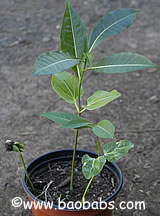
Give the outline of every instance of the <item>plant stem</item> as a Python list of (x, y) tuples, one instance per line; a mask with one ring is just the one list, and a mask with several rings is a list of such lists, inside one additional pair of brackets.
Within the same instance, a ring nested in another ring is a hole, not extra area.
[[(73, 154), (72, 161), (72, 166), (71, 175), (70, 188), (71, 192), (73, 190), (73, 186), (74, 174), (75, 160), (77, 147), (78, 135), (78, 129), (76, 129), (75, 141)], [(82, 115), (81, 114), (81, 103), (80, 98), (81, 88), (82, 80), (84, 72), (84, 70), (86, 65), (86, 61), (85, 59), (83, 66), (81, 76), (79, 78), (78, 94), (78, 101), (79, 109), (76, 105), (76, 108), (78, 112), (78, 116)], [(77, 105), (77, 103), (74, 104)]]
[(86, 109), (85, 107), (84, 109), (80, 111), (80, 114), (84, 112)]
[(78, 133), (78, 129), (76, 129), (75, 141), (73, 154), (72, 161), (72, 166), (71, 175), (70, 188), (71, 192), (73, 190), (73, 186), (74, 174), (74, 167), (75, 163), (76, 151), (77, 147)]
[(76, 100), (74, 101), (75, 105), (76, 108), (78, 113), (79, 113), (79, 108), (77, 104)]
[(82, 198), (81, 202), (83, 205), (83, 202), (87, 193), (88, 190), (94, 178), (94, 175), (90, 180), (86, 188)]
[(99, 136), (97, 136), (98, 149), (98, 158), (100, 155), (100, 145), (99, 140)]
[[(87, 186), (83, 195), (81, 203), (83, 204), (83, 202), (87, 193), (90, 186), (94, 178), (94, 175), (90, 180)], [(100, 149), (99, 136), (97, 136), (98, 150), (98, 158), (100, 155)]]
[(34, 188), (32, 182), (30, 178), (27, 170), (25, 165), (23, 157), (20, 151), (18, 149), (18, 152), (22, 162), (26, 176), (29, 182), (31, 187)]

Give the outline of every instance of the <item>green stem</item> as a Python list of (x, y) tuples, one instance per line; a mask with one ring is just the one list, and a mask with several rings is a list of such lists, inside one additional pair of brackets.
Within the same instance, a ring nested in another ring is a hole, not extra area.
[(34, 188), (32, 182), (30, 178), (27, 170), (25, 165), (23, 157), (20, 151), (18, 149), (18, 152), (22, 162), (26, 176), (29, 182), (31, 187)]
[[(75, 160), (77, 147), (78, 135), (78, 129), (76, 129), (75, 141), (73, 154), (72, 161), (72, 168), (71, 175), (70, 188), (71, 192), (73, 190), (73, 186), (74, 174)], [(82, 115), (81, 114), (81, 103), (80, 98), (81, 88), (82, 80), (84, 72), (85, 67), (86, 65), (86, 61), (84, 61), (82, 72), (80, 77), (79, 78), (78, 94), (78, 103), (79, 107), (76, 107), (78, 112), (78, 116)], [(76, 103), (75, 104), (76, 106)]]
[(94, 175), (90, 180), (86, 188), (82, 198), (81, 202), (83, 205), (83, 202), (87, 193), (88, 190), (94, 178)]
[(79, 113), (79, 108), (77, 104), (76, 100), (74, 101), (75, 105), (76, 108), (78, 113)]
[(71, 175), (70, 188), (71, 192), (73, 190), (73, 186), (74, 174), (74, 167), (75, 163), (76, 151), (77, 147), (78, 135), (78, 129), (76, 129), (75, 141), (73, 154), (72, 161), (72, 166)]
[(85, 107), (84, 109), (80, 111), (80, 115), (81, 114), (87, 109)]
[(98, 149), (98, 158), (100, 155), (100, 148), (99, 137), (97, 136)]
[[(87, 193), (90, 186), (94, 178), (94, 175), (90, 180), (87, 186), (83, 195), (81, 203), (83, 204), (83, 202)], [(97, 136), (98, 150), (98, 158), (100, 155), (100, 149), (99, 136)]]

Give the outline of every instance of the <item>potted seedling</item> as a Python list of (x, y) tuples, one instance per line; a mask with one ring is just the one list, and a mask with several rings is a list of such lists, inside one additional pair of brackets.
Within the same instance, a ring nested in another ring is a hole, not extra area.
[[(51, 112), (40, 114), (45, 117), (61, 125), (65, 130), (74, 129), (75, 135), (74, 149), (58, 150), (41, 156), (30, 163), (27, 168), (33, 187), (29, 183), (28, 179), (25, 172), (23, 176), (23, 185), (31, 201), (40, 202), (53, 202), (52, 209), (45, 209), (44, 204), (41, 209), (37, 209), (32, 206), (32, 212), (34, 216), (39, 215), (93, 215), (112, 215), (111, 209), (107, 208), (100, 209), (100, 201), (105, 201), (107, 204), (115, 199), (122, 186), (122, 175), (120, 170), (114, 162), (126, 154), (134, 146), (131, 142), (127, 140), (114, 141), (115, 126), (107, 119), (103, 120), (99, 118), (99, 122), (92, 122), (82, 116), (85, 111), (93, 111), (102, 107), (114, 100), (120, 97), (120, 93), (114, 89), (110, 92), (102, 90), (94, 92), (87, 100), (86, 105), (81, 105), (81, 99), (83, 96), (84, 90), (82, 86), (84, 78), (84, 74), (91, 71), (99, 73), (114, 73), (129, 72), (146, 68), (158, 67), (145, 57), (136, 53), (124, 52), (107, 56), (94, 63), (92, 54), (93, 50), (104, 40), (123, 31), (133, 24), (139, 11), (132, 9), (118, 9), (104, 16), (95, 26), (89, 36), (84, 25), (76, 12), (67, 0), (62, 23), (60, 37), (61, 49), (56, 51), (50, 51), (39, 56), (34, 65), (32, 76), (41, 75), (52, 75), (51, 83), (54, 91), (66, 102), (74, 105), (78, 114), (68, 113), (61, 113)], [(78, 135), (79, 131), (84, 129), (91, 130), (97, 138), (97, 154), (86, 150), (78, 150)], [(100, 155), (100, 139), (111, 139), (103, 147), (103, 153)], [(59, 203), (64, 204), (70, 201), (79, 202), (75, 207), (70, 203), (62, 209)], [(88, 210), (86, 207), (86, 200), (93, 204)], [(98, 205), (94, 202), (98, 200)]]

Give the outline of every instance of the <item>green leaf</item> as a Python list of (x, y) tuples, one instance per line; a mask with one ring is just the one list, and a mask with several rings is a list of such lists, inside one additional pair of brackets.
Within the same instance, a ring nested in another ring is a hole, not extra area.
[(34, 65), (33, 70), (32, 76), (39, 75), (44, 75), (55, 74), (61, 72), (70, 68), (71, 68), (77, 64), (79, 64), (80, 60), (72, 57), (67, 53), (65, 53), (61, 51), (50, 51), (48, 52), (43, 54), (38, 57)]
[(93, 60), (93, 56), (91, 52), (85, 54), (87, 61), (87, 62), (90, 68), (91, 67), (92, 67)]
[[(63, 73), (58, 73), (53, 75), (52, 78), (52, 86), (56, 93), (67, 102), (73, 105), (78, 97), (78, 79), (73, 75), (67, 72), (61, 72)], [(81, 97), (83, 94), (83, 90), (81, 87)]]
[(112, 73), (130, 72), (133, 71), (142, 69), (146, 68), (159, 67), (159, 66), (154, 64), (148, 59), (144, 56), (135, 53), (123, 52), (122, 53), (111, 55), (113, 56), (108, 56), (102, 59), (93, 66), (94, 67), (88, 68), (97, 72)]
[(86, 154), (86, 156), (85, 154), (82, 158), (82, 165), (83, 163), (82, 171), (86, 179), (90, 179), (90, 178), (99, 174), (102, 171), (104, 164), (105, 166), (106, 160), (104, 156), (100, 156), (97, 158), (92, 158)]
[(64, 14), (63, 19), (61, 30), (61, 36), (60, 34), (61, 40), (61, 49), (70, 54), (70, 55), (81, 59), (84, 52), (87, 51), (87, 45), (88, 35), (85, 27), (80, 18), (76, 12), (71, 6), (69, 2), (70, 1), (67, 1), (65, 10)]
[(107, 120), (104, 120), (100, 121), (100, 122), (96, 124), (97, 125), (93, 127), (92, 130), (96, 136), (98, 136), (102, 138), (113, 138), (114, 136), (115, 128), (111, 122)]
[(107, 104), (117, 98), (120, 97), (121, 94), (118, 91), (114, 90), (110, 91), (112, 92), (102, 91), (96, 91), (92, 96), (88, 98), (87, 102), (87, 106), (85, 108), (88, 110), (93, 110), (101, 107)]
[(48, 112), (49, 113), (44, 113), (39, 116), (41, 116), (45, 117), (53, 121), (62, 125), (64, 125), (71, 121), (72, 120), (78, 119), (80, 118), (76, 115), (69, 113), (62, 113)]
[(15, 145), (13, 145), (13, 151), (18, 152), (20, 149)]
[(24, 146), (22, 142), (14, 142), (14, 146), (15, 144), (20, 150), (25, 148), (24, 147)]
[(104, 146), (104, 155), (107, 160), (111, 162), (116, 161), (128, 153), (129, 150), (135, 146), (129, 141), (127, 140), (122, 140), (118, 142), (115, 141), (107, 143)]
[(65, 124), (62, 128), (71, 128), (78, 129), (84, 127), (85, 127), (91, 124), (92, 123), (88, 121), (81, 118), (76, 119), (72, 120)]
[[(76, 12), (71, 6), (69, 2), (70, 1), (67, 1), (62, 23), (61, 32), (60, 39), (61, 37), (61, 49), (68, 53), (76, 58), (82, 58), (84, 51), (85, 53), (88, 49), (88, 34), (85, 27), (80, 18)], [(73, 67), (73, 69), (78, 76), (79, 71), (78, 73), (79, 67), (77, 66), (75, 67)]]
[(118, 9), (120, 10), (116, 10), (108, 14), (101, 19), (100, 20), (96, 25), (92, 31), (90, 36), (89, 43), (89, 52), (95, 48), (104, 40), (109, 37), (117, 34), (121, 32), (130, 26), (135, 21), (136, 17), (136, 16), (139, 11), (131, 9)]

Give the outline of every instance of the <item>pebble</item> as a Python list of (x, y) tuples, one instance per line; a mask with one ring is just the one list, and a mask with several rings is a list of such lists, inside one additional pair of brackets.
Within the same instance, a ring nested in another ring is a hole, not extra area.
[(148, 100), (148, 102), (152, 102), (155, 103), (160, 101), (160, 97), (159, 99), (156, 95), (151, 96)]
[(56, 25), (56, 29), (60, 29), (60, 25), (58, 25), (60, 24)]
[(140, 73), (137, 72), (135, 73), (136, 77), (140, 77)]
[(45, 42), (46, 43), (51, 41), (52, 39), (52, 37), (50, 36), (45, 36), (44, 38), (43, 36), (42, 42)]
[(9, 44), (8, 39), (7, 37), (3, 37), (5, 38), (1, 38), (0, 41), (0, 48), (3, 48), (8, 47)]
[(112, 179), (111, 177), (111, 181), (113, 188), (115, 186), (114, 181), (113, 177)]
[(79, 169), (75, 168), (75, 172), (78, 172), (78, 170)]

